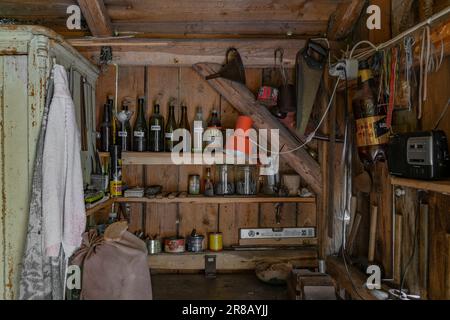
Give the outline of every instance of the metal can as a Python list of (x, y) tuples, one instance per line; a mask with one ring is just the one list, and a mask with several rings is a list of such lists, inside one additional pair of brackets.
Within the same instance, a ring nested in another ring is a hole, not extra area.
[(203, 250), (203, 244), (204, 236), (202, 235), (192, 235), (187, 238), (187, 248), (189, 252), (202, 252)]
[(161, 241), (157, 239), (152, 239), (147, 241), (147, 245), (148, 253), (151, 255), (159, 254), (161, 251)]
[(210, 251), (213, 251), (218, 252), (223, 250), (223, 237), (222, 233), (218, 232), (216, 233), (210, 233), (209, 238), (209, 247)]
[(189, 178), (189, 194), (192, 195), (199, 195), (200, 193), (200, 176), (198, 175), (190, 175)]
[(185, 252), (185, 239), (181, 238), (174, 237), (170, 238), (165, 239), (165, 248), (164, 246), (165, 252), (172, 253), (181, 253)]

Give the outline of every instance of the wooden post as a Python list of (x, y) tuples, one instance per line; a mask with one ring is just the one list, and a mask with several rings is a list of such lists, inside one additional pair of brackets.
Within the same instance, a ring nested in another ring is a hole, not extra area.
[(369, 243), (368, 260), (369, 262), (373, 262), (375, 258), (376, 237), (377, 225), (377, 219), (378, 207), (376, 206), (372, 206), (371, 215), (370, 228)]

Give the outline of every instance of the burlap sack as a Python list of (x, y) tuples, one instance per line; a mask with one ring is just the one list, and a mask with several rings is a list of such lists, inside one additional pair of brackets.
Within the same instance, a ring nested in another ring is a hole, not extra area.
[(127, 231), (123, 232), (118, 240), (113, 240), (105, 239), (101, 236), (98, 236), (95, 231), (83, 234), (83, 242), (81, 247), (73, 256), (70, 263), (82, 267), (82, 284), (81, 299), (86, 300), (152, 300), (152, 290), (150, 274), (147, 259), (148, 253), (145, 243), (134, 235)]

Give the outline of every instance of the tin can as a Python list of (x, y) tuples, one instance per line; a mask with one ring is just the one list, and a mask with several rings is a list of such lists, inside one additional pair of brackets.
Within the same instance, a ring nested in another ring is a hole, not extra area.
[(161, 245), (161, 241), (157, 239), (152, 239), (147, 241), (147, 245), (148, 253), (151, 255), (159, 254), (161, 251), (162, 250)]
[(192, 195), (199, 195), (200, 193), (200, 176), (198, 175), (190, 175), (189, 178), (189, 194)]
[(192, 236), (192, 235), (187, 238), (187, 248), (189, 252), (202, 252), (203, 250), (203, 244), (204, 236), (202, 235), (196, 235)]
[(165, 246), (164, 248), (165, 252), (172, 253), (181, 253), (185, 252), (185, 239), (182, 238), (173, 237), (165, 239)]
[(209, 247), (210, 251), (213, 251), (218, 252), (223, 250), (223, 237), (222, 233), (218, 232), (216, 233), (210, 233), (209, 238)]

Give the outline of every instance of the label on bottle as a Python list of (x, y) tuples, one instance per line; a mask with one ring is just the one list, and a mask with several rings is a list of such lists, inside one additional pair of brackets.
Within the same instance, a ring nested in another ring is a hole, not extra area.
[(216, 147), (221, 148), (222, 146), (222, 133), (220, 129), (218, 128), (208, 128), (205, 132), (204, 136), (204, 140), (207, 142), (209, 147), (211, 148)]
[(161, 131), (161, 126), (157, 125), (152, 125), (151, 127), (151, 131)]
[(166, 139), (174, 140), (173, 139), (174, 134), (172, 133), (166, 133), (165, 136)]
[(110, 192), (112, 197), (118, 197), (122, 196), (122, 181), (118, 181), (112, 180), (114, 181), (110, 181)]
[(145, 132), (141, 131), (135, 131), (134, 134), (135, 137), (144, 138), (145, 136)]
[(357, 146), (361, 147), (386, 144), (389, 140), (389, 131), (386, 124), (386, 116), (374, 116), (356, 120), (357, 141)]
[(118, 136), (121, 137), (127, 137), (128, 136), (126, 131), (118, 131)]

